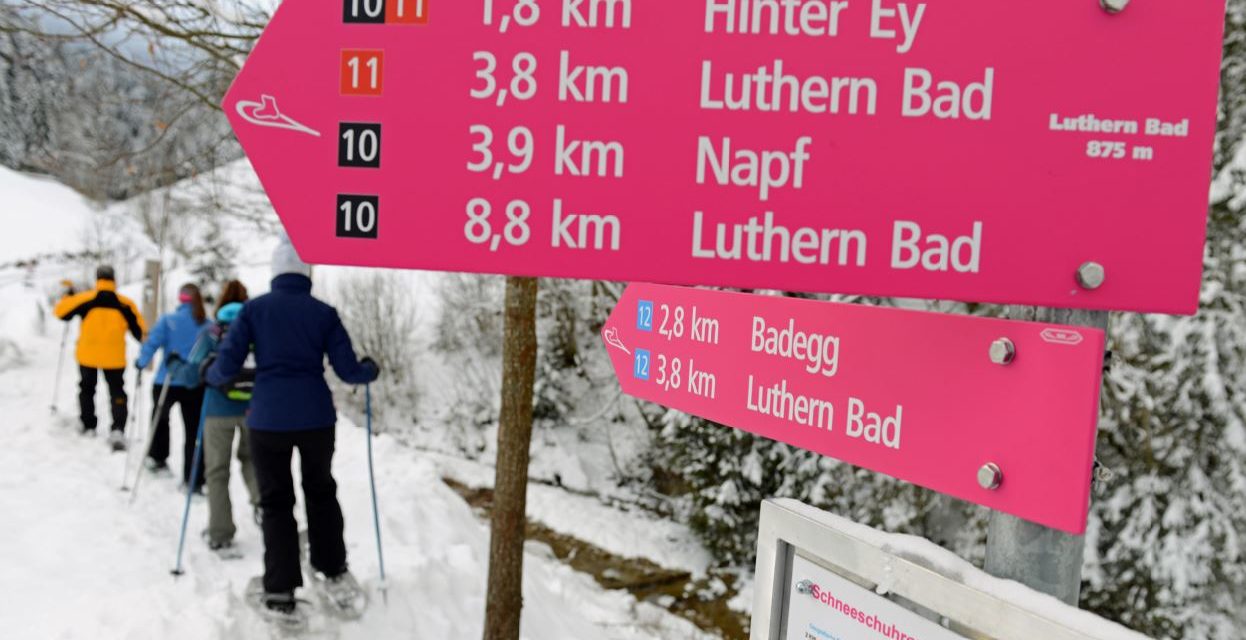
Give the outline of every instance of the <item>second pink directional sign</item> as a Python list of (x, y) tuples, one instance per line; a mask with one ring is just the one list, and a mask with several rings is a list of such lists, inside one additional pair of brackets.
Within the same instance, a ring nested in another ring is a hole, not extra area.
[(603, 338), (625, 393), (864, 467), (1070, 533), (1084, 533), (1088, 508), (1105, 337), (1099, 330), (643, 284), (630, 285), (603, 330)]

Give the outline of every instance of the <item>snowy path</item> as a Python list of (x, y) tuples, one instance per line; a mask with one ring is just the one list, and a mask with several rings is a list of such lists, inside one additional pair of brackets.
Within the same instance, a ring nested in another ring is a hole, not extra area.
[[(176, 582), (170, 576), (183, 500), (172, 477), (148, 477), (136, 505), (120, 490), (122, 455), (108, 453), (102, 440), (79, 437), (73, 398), (77, 376), (69, 365), (61, 385), (60, 417), (48, 416), (59, 336), (13, 335), (14, 327), (24, 325), (10, 317), (0, 325), (22, 346), (25, 363), (0, 363), (0, 415), (4, 415), (0, 461), (0, 636), (21, 639), (163, 639), (268, 638), (268, 632), (237, 602), (248, 579), (261, 571), (259, 532), (238, 504), (239, 540), (247, 556), (243, 560), (225, 563), (206, 550), (197, 533), (206, 526), (206, 501), (193, 504), (187, 547), (186, 575)], [(383, 437), (375, 441), (390, 587), (388, 607), (377, 598), (363, 621), (342, 625), (341, 638), (471, 639), (480, 637), (487, 566), (488, 532), (463, 501), (440, 481), (434, 462)], [(524, 637), (533, 640), (620, 640), (704, 638), (687, 622), (621, 592), (605, 592), (590, 579), (557, 562), (540, 546), (530, 545), (526, 566)], [(347, 541), (353, 570), (369, 587), (375, 585), (377, 573), (362, 430), (344, 421), (339, 427), (335, 467), (347, 523)], [(0, 286), (0, 302), (10, 310), (31, 300), (17, 285)], [(246, 494), (235, 476), (234, 500)], [(175, 423), (174, 451), (179, 447)]]

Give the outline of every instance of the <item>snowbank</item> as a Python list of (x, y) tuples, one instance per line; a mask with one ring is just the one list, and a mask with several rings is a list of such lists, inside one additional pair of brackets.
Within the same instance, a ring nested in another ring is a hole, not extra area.
[(0, 265), (52, 254), (74, 251), (80, 249), (94, 212), (89, 201), (72, 189), (51, 179), (22, 173), (0, 166), (0, 194), (3, 198), (5, 232), (0, 234)]

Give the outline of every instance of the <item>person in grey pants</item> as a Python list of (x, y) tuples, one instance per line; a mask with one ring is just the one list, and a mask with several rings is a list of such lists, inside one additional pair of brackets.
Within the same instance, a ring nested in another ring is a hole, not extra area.
[[(229, 388), (221, 389), (208, 386), (203, 411), (205, 420), (203, 440), (206, 481), (209, 505), (209, 526), (206, 532), (206, 540), (210, 549), (217, 552), (231, 549), (237, 531), (233, 516), (233, 507), (229, 489), (235, 437), (238, 441), (237, 456), (249, 495), (251, 508), (259, 525), (258, 509), (260, 494), (251, 455), (250, 438), (244, 421), (250, 404), (250, 392), (254, 377), (253, 370), (249, 377), (245, 371)], [(226, 284), (219, 301), (215, 321), (203, 329), (192, 357), (192, 363), (205, 370), (213, 363), (218, 345), (247, 299), (246, 287), (236, 280)]]

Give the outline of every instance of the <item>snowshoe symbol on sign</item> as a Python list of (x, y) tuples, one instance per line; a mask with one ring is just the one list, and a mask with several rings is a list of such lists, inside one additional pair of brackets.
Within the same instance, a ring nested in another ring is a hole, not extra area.
[(317, 131), (300, 123), (281, 112), (274, 97), (269, 95), (261, 95), (261, 102), (249, 101), (239, 101), (236, 105), (237, 114), (248, 122), (260, 126), (286, 129), (309, 134), (319, 138), (321, 134)]
[(1083, 335), (1076, 331), (1064, 329), (1048, 328), (1041, 332), (1042, 339), (1048, 343), (1064, 345), (1076, 345), (1081, 343), (1084, 339)]
[(631, 353), (623, 343), (619, 337), (619, 333), (617, 327), (611, 327), (603, 330), (603, 338), (607, 344), (621, 350), (629, 356)]

